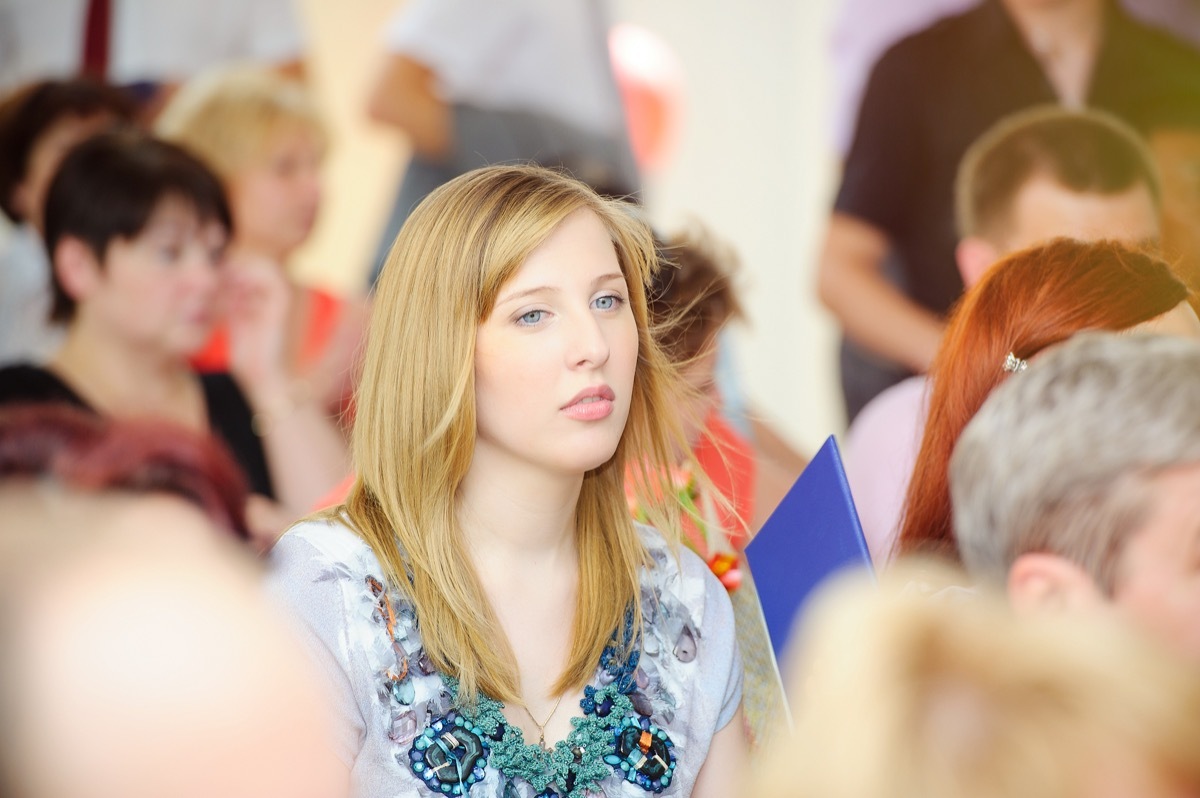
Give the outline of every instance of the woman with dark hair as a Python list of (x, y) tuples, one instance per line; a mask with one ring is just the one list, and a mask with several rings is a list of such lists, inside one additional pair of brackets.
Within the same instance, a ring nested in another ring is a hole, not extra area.
[[(196, 375), (187, 358), (206, 342), (213, 326), (224, 251), (232, 222), (223, 189), (208, 168), (179, 148), (136, 132), (99, 134), (68, 154), (51, 186), (46, 204), (45, 236), (53, 262), (53, 316), (67, 324), (66, 341), (48, 366), (18, 365), (0, 370), (0, 402), (65, 402), (111, 417), (147, 417), (171, 421), (199, 433), (213, 433), (230, 448), (259, 499), (251, 506), (251, 526), (264, 537), (273, 537), (288, 520), (303, 512), (345, 472), (345, 449), (337, 429), (283, 366), (283, 342), (276, 336), (254, 333), (243, 338), (255, 344), (235, 350), (231, 373)], [(267, 282), (247, 272), (233, 287), (243, 323), (272, 331), (286, 300)]]
[(1154, 330), (1166, 333), (1200, 335), (1200, 322), (1188, 303), (1190, 292), (1163, 260), (1110, 241), (1087, 243), (1058, 238), (1050, 243), (1014, 253), (991, 267), (980, 283), (967, 292), (953, 313), (944, 338), (929, 374), (932, 382), (928, 418), (908, 491), (896, 549), (898, 554), (930, 554), (960, 560), (953, 534), (947, 465), (960, 434), (991, 392), (1039, 352), (1083, 330)]

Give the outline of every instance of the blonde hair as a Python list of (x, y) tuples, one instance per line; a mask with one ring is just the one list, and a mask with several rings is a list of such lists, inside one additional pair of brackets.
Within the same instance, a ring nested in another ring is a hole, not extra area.
[(490, 314), (499, 289), (570, 214), (583, 208), (597, 215), (609, 232), (626, 282), (638, 332), (638, 356), (629, 418), (613, 459), (585, 475), (576, 511), (579, 560), (579, 589), (568, 662), (554, 689), (560, 693), (586, 685), (613, 635), (630, 650), (637, 641), (621, 634), (628, 617), (634, 630), (641, 629), (640, 570), (649, 564), (647, 551), (630, 517), (622, 480), (628, 463), (651, 520), (674, 546), (678, 540), (678, 516), (663, 499), (675, 494), (669, 483), (671, 455), (684, 440), (672, 407), (680, 385), (674, 370), (650, 336), (644, 287), (657, 264), (651, 231), (621, 202), (603, 199), (581, 183), (550, 170), (526, 165), (474, 170), (438, 188), (412, 214), (395, 241), (378, 284), (360, 384), (352, 443), (357, 478), (342, 511), (375, 553), (392, 585), (412, 598), (419, 617), (425, 649), (438, 669), (456, 676), (464, 703), (472, 703), (480, 692), (507, 703), (521, 700), (514, 655), (473, 569), (456, 516), (456, 493), (470, 465), (475, 444), (474, 349), (478, 325)]
[(315, 137), (323, 149), (328, 143), (327, 129), (307, 88), (303, 83), (265, 67), (236, 66), (214, 70), (192, 79), (171, 99), (155, 123), (155, 133), (184, 147), (203, 160), (227, 182), (235, 175), (266, 157), (269, 141), (280, 129), (293, 126), (307, 131)]
[(795, 736), (782, 735), (762, 763), (760, 783), (749, 793), (767, 798), (819, 795), (823, 798), (976, 797), (1063, 798), (1088, 795), (1106, 774), (1100, 769), (1115, 755), (1165, 785), (1200, 787), (1200, 676), (1110, 617), (1054, 615), (1017, 618), (999, 596), (923, 596), (914, 591), (907, 568), (901, 565), (881, 592), (863, 582), (837, 589), (812, 617), (788, 683), (798, 710)]

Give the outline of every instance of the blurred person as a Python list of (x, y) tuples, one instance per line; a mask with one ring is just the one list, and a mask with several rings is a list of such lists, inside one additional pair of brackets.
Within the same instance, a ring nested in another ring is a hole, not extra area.
[(42, 237), (45, 196), (58, 165), (72, 147), (92, 134), (133, 119), (134, 103), (119, 90), (90, 80), (42, 81), (20, 88), (0, 100), (0, 244), (0, 365), (21, 360), (46, 361), (62, 342), (63, 328), (51, 320), (50, 264)]
[(54, 263), (52, 317), (67, 324), (66, 342), (46, 367), (20, 363), (0, 370), (0, 402), (63, 402), (92, 410), (101, 416), (161, 418), (195, 431), (214, 434), (230, 448), (256, 497), (251, 509), (253, 526), (266, 536), (300, 514), (345, 472), (345, 447), (335, 426), (293, 381), (283, 361), (283, 341), (259, 330), (277, 330), (285, 301), (268, 274), (240, 273), (237, 298), (243, 310), (240, 323), (255, 327), (243, 339), (252, 343), (234, 354), (231, 374), (196, 375), (186, 358), (206, 342), (214, 322), (219, 273), (232, 222), (220, 182), (203, 164), (177, 147), (131, 131), (98, 135), (76, 147), (66, 158), (50, 188), (46, 205), (46, 242)]
[(262, 595), (259, 571), (215, 535), (211, 523), (196, 507), (176, 497), (144, 494), (140, 488), (80, 492), (57, 480), (28, 481), (4, 477), (0, 489), (0, 667), (0, 793), (13, 798), (177, 798), (240, 797), (337, 798), (348, 795), (346, 774), (333, 752), (328, 697), (283, 615)]
[(0, 479), (50, 479), (81, 491), (112, 491), (123, 490), (160, 493), (182, 497), (204, 511), (215, 526), (244, 540), (252, 535), (246, 521), (247, 492), (243, 475), (229, 454), (212, 438), (175, 425), (148, 419), (103, 419), (83, 409), (61, 403), (0, 406)]
[[(850, 147), (856, 117), (870, 71), (880, 56), (900, 39), (924, 29), (938, 20), (979, 5), (982, 0), (907, 0), (903, 4), (885, 0), (839, 0), (830, 38), (830, 52), (834, 86), (831, 135), (837, 154), (843, 158)], [(1200, 45), (1200, 5), (1192, 0), (1122, 0), (1121, 6), (1132, 17), (1196, 45)]]
[(1200, 662), (1200, 583), (1195, 574), (1200, 538), (1200, 422), (1194, 408), (1195, 389), (1200, 388), (1200, 342), (1161, 337), (1088, 334), (1045, 353), (991, 396), (964, 430), (949, 466), (956, 539), (968, 572), (977, 580), (1004, 587), (1016, 608), (1057, 610), (1109, 605), (1194, 660)]
[[(835, 583), (806, 615), (787, 677), (796, 710), (794, 734), (781, 734), (757, 764), (745, 794), (770, 798), (962, 798), (1129, 798), (1184, 798), (1200, 791), (1200, 677), (1194, 669), (1124, 625), (1098, 615), (1019, 617), (989, 591), (966, 600), (934, 600), (913, 590), (904, 567), (877, 586), (860, 578)], [(961, 581), (961, 575), (938, 574), (948, 585)]]
[[(203, 75), (188, 83), (167, 106), (154, 126), (160, 135), (184, 147), (203, 160), (224, 180), (234, 219), (230, 269), (268, 267), (287, 281), (290, 299), (282, 333), (287, 343), (290, 368), (329, 409), (342, 409), (352, 391), (355, 358), (360, 343), (366, 314), (364, 300), (344, 301), (325, 291), (300, 285), (287, 275), (293, 253), (311, 237), (322, 201), (322, 167), (329, 136), (309, 90), (302, 84), (262, 68), (229, 68)], [(222, 325), (192, 361), (200, 371), (223, 371), (229, 368), (230, 350), (229, 327)]]
[[(893, 549), (898, 555), (923, 554), (960, 561), (960, 554), (953, 535), (948, 465), (959, 435), (993, 390), (1022, 368), (1022, 364), (1051, 346), (1085, 330), (1152, 332), (1200, 339), (1200, 322), (1190, 305), (1191, 293), (1161, 258), (1109, 241), (1089, 243), (1057, 238), (1046, 244), (1019, 251), (996, 263), (957, 306), (930, 374), (929, 410), (921, 444), (906, 495), (899, 535)], [(1024, 467), (1012, 460), (1014, 472)]]
[[(671, 476), (684, 510), (682, 521), (685, 543), (700, 556), (730, 593), (739, 648), (744, 664), (743, 715), (750, 744), (756, 747), (765, 741), (783, 712), (782, 689), (756, 589), (741, 552), (767, 514), (758, 511), (764, 457), (723, 417), (722, 397), (717, 384), (718, 337), (727, 324), (743, 316), (734, 281), (736, 256), (699, 225), (662, 240), (658, 251), (662, 265), (647, 288), (649, 318), (657, 342), (679, 370), (689, 390), (679, 409), (691, 455), (681, 457)], [(626, 486), (635, 518), (646, 521), (635, 499), (636, 480), (629, 479)], [(772, 508), (783, 495), (767, 497)], [(779, 470), (772, 462), (765, 462), (765, 468)], [(792, 473), (783, 490), (796, 478)]]
[(208, 69), (233, 62), (262, 64), (296, 77), (305, 75), (306, 40), (299, 5), (293, 0), (121, 0), (5, 0), (0, 3), (0, 90), (35, 79), (63, 79), (84, 74), (122, 87), (139, 100), (149, 120), (182, 82)]
[(647, 291), (649, 317), (657, 341), (669, 359), (677, 366), (689, 390), (680, 412), (689, 449), (705, 479), (698, 479), (689, 462), (680, 463), (674, 476), (687, 511), (683, 519), (684, 542), (705, 560), (728, 589), (735, 590), (739, 582), (739, 553), (746, 543), (754, 521), (757, 464), (752, 445), (722, 418), (720, 393), (716, 382), (717, 336), (727, 323), (742, 316), (729, 265), (732, 257), (718, 249), (710, 234), (700, 230), (670, 236), (661, 243), (659, 254), (662, 264)]
[[(930, 367), (944, 329), (944, 315), (964, 288), (954, 264), (953, 183), (960, 159), (972, 142), (1008, 113), (1051, 102), (1074, 108), (1087, 107), (1109, 111), (1144, 132), (1150, 107), (1200, 103), (1200, 51), (1130, 18), (1113, 0), (987, 0), (974, 9), (939, 22), (893, 46), (876, 64), (864, 95), (856, 129), (832, 213), (818, 270), (818, 292), (823, 303), (838, 317), (845, 339), (842, 380), (850, 421), (871, 397), (903, 377), (882, 363), (918, 374)], [(898, 276), (890, 281), (884, 270), (888, 264), (898, 265)]]
[(585, 0), (563, 3), (552, 0), (412, 0), (396, 13), (385, 32), (387, 54), (370, 95), (368, 111), (374, 120), (402, 131), (413, 151), (384, 231), (372, 281), (377, 278), (384, 256), (408, 214), (433, 188), (471, 169), (493, 164), (527, 162), (562, 168), (606, 195), (636, 196), (641, 183), (625, 126), (624, 114), (608, 48), (609, 0)]
[[(746, 751), (740, 710), (742, 674), (727, 592), (696, 555), (678, 546), (678, 520), (669, 475), (674, 453), (687, 448), (676, 413), (677, 375), (651, 336), (644, 289), (657, 264), (652, 232), (626, 207), (557, 172), (530, 166), (497, 167), (473, 171), (438, 188), (414, 211), (395, 242), (376, 293), (353, 432), (357, 477), (346, 504), (289, 530), (272, 550), (273, 586), (306, 626), (311, 647), (336, 690), (342, 754), (358, 796), (438, 793), (483, 796), (583, 795), (640, 796), (661, 790), (700, 797), (731, 795)], [(661, 531), (633, 523), (623, 490), (627, 464), (635, 471), (640, 505)]]
[[(972, 145), (962, 160), (956, 181), (958, 244), (954, 257), (967, 290), (979, 282), (988, 268), (1001, 257), (1061, 235), (1079, 240), (1113, 239), (1135, 246), (1158, 244), (1160, 230), (1160, 184), (1154, 161), (1144, 142), (1130, 127), (1104, 112), (1071, 110), (1055, 106), (1043, 106), (1006, 116)], [(886, 562), (899, 531), (901, 512), (924, 430), (930, 382), (925, 376), (913, 376), (882, 392), (865, 407), (847, 431), (845, 453), (847, 475), (871, 553), (878, 563)]]

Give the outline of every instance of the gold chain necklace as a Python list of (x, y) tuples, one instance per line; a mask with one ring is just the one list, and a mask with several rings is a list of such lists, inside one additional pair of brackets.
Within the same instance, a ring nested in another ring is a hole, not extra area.
[(527, 706), (523, 704), (521, 706), (531, 720), (539, 730), (539, 734), (538, 745), (544, 750), (549, 750), (545, 741), (545, 727), (554, 716), (562, 701), (563, 695), (561, 694), (544, 722), (539, 723)]

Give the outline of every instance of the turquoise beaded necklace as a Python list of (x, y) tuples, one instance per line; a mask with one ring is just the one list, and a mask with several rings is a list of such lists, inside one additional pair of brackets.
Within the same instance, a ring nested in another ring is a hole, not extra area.
[(522, 730), (504, 717), (502, 702), (480, 694), (472, 707), (459, 704), (459, 683), (451, 677), (441, 675), (454, 710), (434, 720), (414, 742), (409, 752), (410, 768), (433, 792), (456, 796), (468, 796), (472, 785), (484, 779), (488, 763), (509, 780), (521, 779), (529, 783), (540, 798), (579, 798), (599, 791), (599, 783), (614, 772), (649, 792), (661, 792), (672, 780), (676, 764), (673, 741), (647, 717), (637, 714), (629, 695), (636, 688), (634, 675), (641, 655), (636, 650), (623, 662), (612, 645), (602, 654), (601, 667), (613, 679), (605, 687), (585, 687), (581, 716), (571, 718), (572, 732), (549, 748), (525, 742)]
[[(551, 787), (564, 798), (578, 798), (595, 791), (600, 781), (612, 772), (612, 767), (603, 760), (612, 747), (613, 729), (633, 708), (629, 698), (610, 685), (595, 691), (597, 698), (611, 703), (605, 717), (591, 712), (571, 718), (572, 730), (566, 739), (557, 741), (551, 748), (525, 742), (522, 730), (505, 719), (502, 702), (480, 695), (473, 709), (458, 708), (459, 713), (489, 738), (491, 751), (489, 762), (508, 778), (520, 778), (530, 783), (538, 794), (543, 794)], [(455, 680), (443, 676), (453, 702), (457, 708), (458, 686)]]

